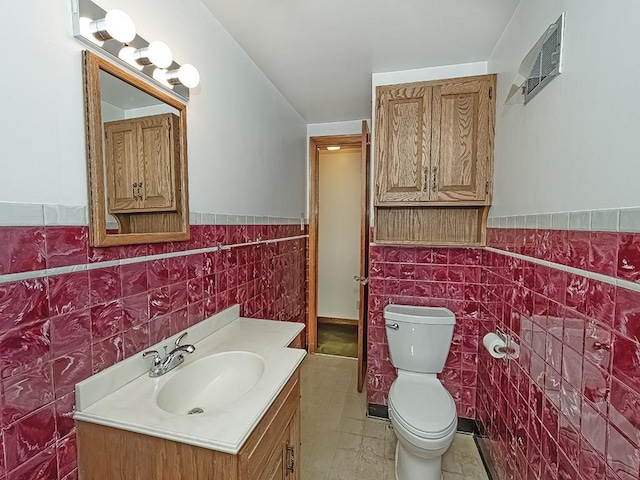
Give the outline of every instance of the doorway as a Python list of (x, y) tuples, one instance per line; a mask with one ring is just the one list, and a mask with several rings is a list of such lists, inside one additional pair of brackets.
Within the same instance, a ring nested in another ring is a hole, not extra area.
[(363, 121), (362, 135), (354, 135), (311, 137), (310, 142), (310, 174), (311, 179), (309, 245), (309, 297), (308, 344), (310, 353), (324, 353), (356, 357), (358, 361), (358, 390), (362, 391), (366, 369), (366, 338), (368, 291), (369, 203), (369, 167), (370, 138), (367, 123)]

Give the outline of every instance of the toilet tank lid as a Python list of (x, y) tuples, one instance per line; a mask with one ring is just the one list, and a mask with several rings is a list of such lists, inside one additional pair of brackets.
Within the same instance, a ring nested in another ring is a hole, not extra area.
[(428, 307), (414, 306), (390, 304), (385, 307), (384, 312), (384, 319), (398, 322), (417, 323), (423, 324), (444, 325), (450, 325), (455, 324), (455, 316), (453, 312), (446, 308), (440, 307)]

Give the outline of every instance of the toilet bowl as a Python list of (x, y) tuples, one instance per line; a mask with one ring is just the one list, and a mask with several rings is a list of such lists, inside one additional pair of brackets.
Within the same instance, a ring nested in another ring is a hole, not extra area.
[(396, 479), (401, 480), (441, 480), (441, 458), (452, 443), (457, 427), (457, 418), (455, 404), (452, 397), (436, 377), (422, 378), (414, 373), (415, 378), (404, 378), (412, 373), (400, 372), (400, 376), (392, 385), (388, 402), (389, 416), (398, 440), (396, 451)]
[(397, 369), (398, 377), (392, 384), (388, 400), (389, 417), (398, 439), (395, 464), (396, 480), (441, 480), (441, 458), (453, 441), (457, 426), (456, 406), (452, 397), (436, 376), (443, 369), (449, 349), (456, 319), (451, 311), (441, 308), (390, 305), (385, 308), (385, 321), (391, 361)]

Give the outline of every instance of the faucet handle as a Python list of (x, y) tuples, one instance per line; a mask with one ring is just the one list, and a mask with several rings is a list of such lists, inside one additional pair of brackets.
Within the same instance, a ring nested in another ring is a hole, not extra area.
[(154, 365), (158, 365), (161, 361), (161, 357), (158, 351), (156, 350), (149, 350), (151, 351), (147, 351), (142, 354), (142, 358), (145, 359), (151, 356), (153, 356), (152, 360), (153, 364)]
[(175, 342), (175, 346), (177, 347), (181, 346), (181, 342), (188, 334), (188, 332), (185, 332), (177, 338)]

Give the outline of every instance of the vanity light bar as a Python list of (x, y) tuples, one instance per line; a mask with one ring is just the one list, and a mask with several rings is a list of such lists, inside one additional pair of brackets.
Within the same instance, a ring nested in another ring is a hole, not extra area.
[(173, 61), (173, 55), (168, 45), (159, 40), (148, 42), (137, 34), (133, 20), (123, 10), (113, 9), (107, 12), (90, 0), (71, 0), (72, 8), (74, 37), (94, 51), (133, 71), (181, 98), (188, 101), (190, 88), (194, 88), (199, 84), (200, 76), (196, 68), (188, 63), (182, 66)]

